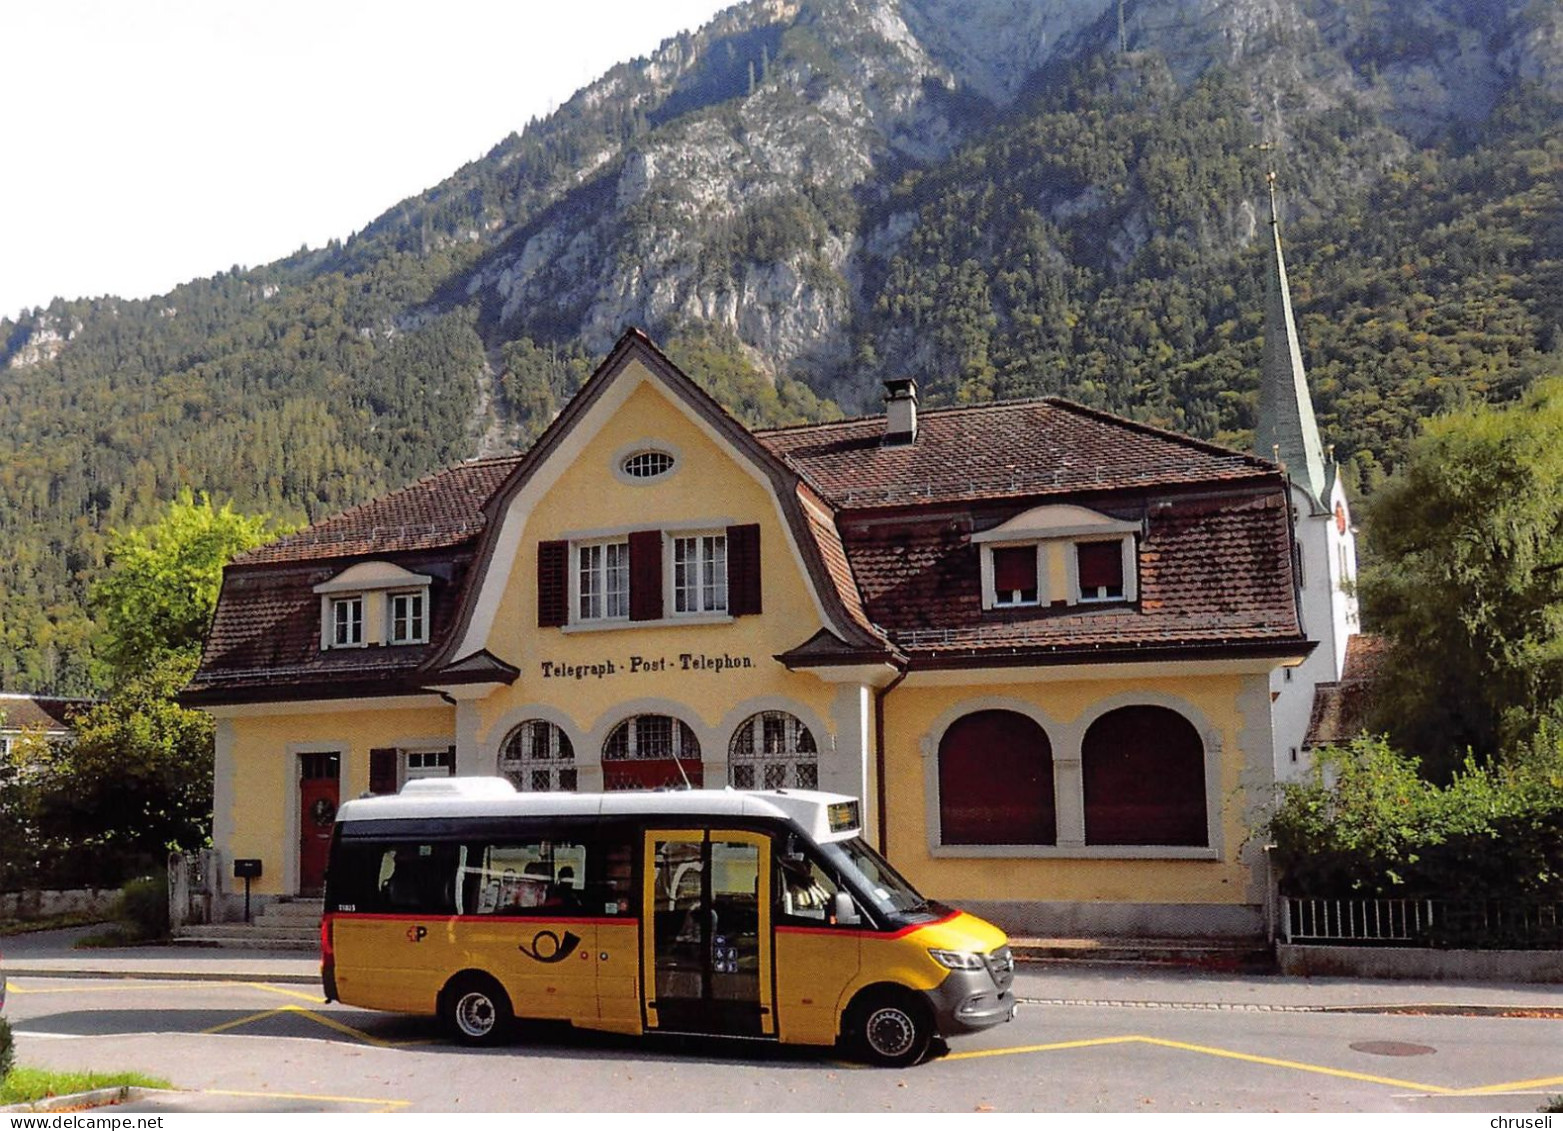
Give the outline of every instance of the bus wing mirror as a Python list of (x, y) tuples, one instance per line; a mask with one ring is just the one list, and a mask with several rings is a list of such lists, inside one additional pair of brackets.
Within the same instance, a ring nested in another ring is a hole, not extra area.
[(861, 917), (851, 895), (845, 891), (837, 891), (834, 896), (833, 905), (833, 920), (837, 925), (846, 926), (855, 926), (861, 924)]

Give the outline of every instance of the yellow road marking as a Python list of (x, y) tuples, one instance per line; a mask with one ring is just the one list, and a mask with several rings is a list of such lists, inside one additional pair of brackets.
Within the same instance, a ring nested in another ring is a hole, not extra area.
[(251, 988), (266, 991), (284, 996), (295, 997), (316, 1004), (326, 1004), (326, 1000), (318, 993), (307, 993), (300, 991), (292, 990), (282, 986), (254, 982), (252, 983), (240, 983)]
[(314, 1094), (214, 1089), (201, 1089), (202, 1094), (230, 1096), (244, 1098), (267, 1098), (320, 1101), (382, 1106), (396, 1108), (409, 1106), (412, 1101), (380, 1098), (365, 1098)]
[(1469, 1095), (1498, 1094), (1508, 1092), (1519, 1092), (1545, 1089), (1563, 1085), (1563, 1076), (1553, 1077), (1474, 1087), (1460, 1090), (1454, 1094)]
[[(947, 1054), (942, 1060), (957, 1060), (996, 1056), (1017, 1055), (1131, 1043), (1140, 1043), (1269, 1066), (1385, 1085), (1417, 1092), (1446, 1095), (1486, 1093), (1486, 1088), (1464, 1090), (1282, 1059), (1141, 1035), (1125, 1036), (1084, 1040)], [(1494, 1085), (1493, 1090), (1514, 1090), (1519, 1085)], [(1542, 1087), (1550, 1081), (1534, 1081), (1528, 1083)]]
[(295, 1008), (290, 1006), (277, 1008), (253, 1014), (233, 1020), (202, 1030), (203, 1035), (209, 1035), (219, 1033), (253, 1022), (276, 1017)]
[(1140, 1041), (1145, 1038), (1131, 1036), (1085, 1039), (1064, 1042), (988, 1050), (974, 1050), (947, 1054), (939, 1060), (960, 1060), (1044, 1052), (1119, 1044)]
[(1317, 1065), (1250, 1054), (1152, 1037), (1140, 1037), (1143, 1042), (1164, 1047), (1196, 1052), (1212, 1056), (1337, 1077), (1437, 1094), (1453, 1094), (1456, 1089)]
[(253, 1023), (285, 1015), (301, 1016), (329, 1029), (375, 1047), (386, 1048), (412, 1047), (430, 1043), (424, 1040), (404, 1041), (389, 1041), (364, 1032), (321, 1013), (296, 1005), (290, 1004), (225, 1022), (202, 1031), (203, 1035), (213, 1035)]

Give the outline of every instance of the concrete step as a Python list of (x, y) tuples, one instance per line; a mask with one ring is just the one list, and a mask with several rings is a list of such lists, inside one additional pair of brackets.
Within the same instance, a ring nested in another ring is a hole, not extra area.
[(1158, 966), (1181, 966), (1201, 969), (1252, 972), (1272, 972), (1277, 968), (1274, 948), (1262, 940), (1098, 937), (1094, 938), (1011, 938), (1010, 945), (1017, 961), (1029, 963), (1081, 963)]
[(297, 900), (277, 901), (269, 903), (255, 916), (256, 921), (261, 922), (317, 926), (323, 914), (323, 900)]

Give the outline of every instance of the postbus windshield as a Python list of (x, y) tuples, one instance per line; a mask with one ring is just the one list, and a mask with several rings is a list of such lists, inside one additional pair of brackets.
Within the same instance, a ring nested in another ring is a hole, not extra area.
[(912, 913), (927, 910), (927, 900), (859, 835), (843, 840), (827, 842), (819, 846), (828, 861), (864, 895), (869, 898), (880, 912), (888, 914)]

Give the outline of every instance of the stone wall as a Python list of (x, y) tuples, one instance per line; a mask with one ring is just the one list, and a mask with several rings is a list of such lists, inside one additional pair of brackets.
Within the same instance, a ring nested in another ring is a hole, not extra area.
[(1283, 974), (1296, 976), (1431, 980), (1549, 983), (1563, 982), (1563, 950), (1438, 950), (1421, 948), (1277, 945), (1277, 959)]
[(34, 921), (65, 915), (88, 914), (111, 918), (120, 893), (117, 889), (81, 889), (65, 891), (29, 891), (0, 893), (0, 921)]

